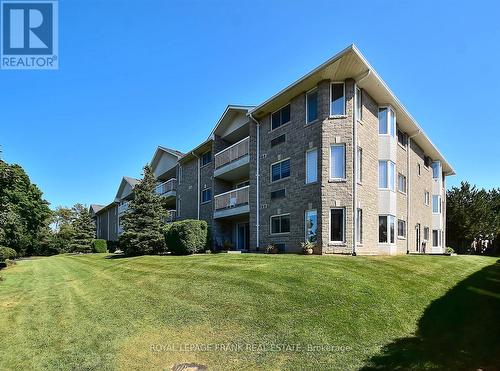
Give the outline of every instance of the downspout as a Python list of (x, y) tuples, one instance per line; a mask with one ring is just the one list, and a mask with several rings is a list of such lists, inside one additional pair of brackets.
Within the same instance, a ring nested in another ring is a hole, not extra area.
[(256, 186), (256, 247), (259, 251), (260, 241), (260, 182), (260, 122), (254, 118), (252, 114), (248, 113), (250, 119), (255, 122), (256, 126)]
[(411, 184), (411, 174), (410, 157), (411, 143), (412, 139), (422, 133), (421, 129), (419, 129), (413, 134), (409, 136), (408, 135), (407, 152), (407, 208), (407, 237), (406, 241), (407, 253), (408, 255), (410, 252), (410, 246), (409, 248), (410, 242), (409, 233), (408, 233), (410, 225), (410, 217), (411, 211), (410, 213), (411, 204), (410, 200), (411, 190), (410, 192)]
[(193, 152), (190, 153), (193, 155), (196, 159), (197, 157), (197, 219), (200, 220), (200, 189), (201, 191), (200, 184), (200, 158)]

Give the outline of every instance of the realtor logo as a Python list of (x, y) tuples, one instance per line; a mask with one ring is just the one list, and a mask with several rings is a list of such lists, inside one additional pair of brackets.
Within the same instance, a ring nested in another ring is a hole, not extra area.
[(1, 38), (0, 69), (58, 69), (58, 2), (54, 0), (30, 1), (1, 0)]

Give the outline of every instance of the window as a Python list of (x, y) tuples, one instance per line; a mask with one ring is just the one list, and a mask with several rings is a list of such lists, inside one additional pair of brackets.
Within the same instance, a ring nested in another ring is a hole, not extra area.
[(431, 162), (432, 162), (431, 158), (427, 156), (424, 156), (424, 164), (427, 169), (430, 165), (431, 167)]
[(363, 233), (362, 224), (363, 220), (362, 215), (362, 209), (358, 208), (357, 210), (356, 219), (356, 242), (358, 243), (362, 243), (362, 231)]
[(420, 163), (417, 163), (417, 173), (419, 177), (421, 174), (421, 167)]
[(312, 183), (317, 181), (318, 170), (317, 157), (317, 149), (312, 149), (306, 152), (306, 183)]
[(345, 216), (345, 210), (342, 208), (332, 208), (330, 211), (330, 242), (344, 242)]
[(437, 247), (440, 246), (439, 235), (439, 231), (437, 230), (432, 230), (432, 245), (433, 247)]
[(212, 193), (211, 188), (209, 188), (204, 190), (203, 189), (201, 196), (201, 202), (203, 203), (210, 202), (212, 197)]
[(424, 194), (424, 204), (428, 206), (429, 206), (430, 199), (430, 195), (428, 191), (425, 191)]
[(183, 166), (179, 165), (178, 170), (178, 179), (179, 177), (178, 183), (181, 184), (182, 178), (182, 167)]
[(279, 110), (275, 112), (272, 114), (272, 118), (271, 129), (273, 130), (289, 122), (290, 120), (290, 103)]
[(379, 161), (379, 189), (389, 189), (393, 191), (395, 190), (395, 166), (394, 162), (385, 160), (383, 161)]
[(314, 90), (307, 93), (306, 96), (306, 123), (310, 123), (318, 119), (318, 91), (319, 90), (315, 89)]
[(284, 215), (279, 215), (271, 216), (271, 234), (276, 234), (289, 233), (290, 231), (290, 214), (282, 214)]
[(394, 243), (395, 227), (395, 217), (390, 215), (383, 215), (379, 217), (379, 243)]
[(345, 87), (343, 82), (341, 83), (331, 83), (331, 96), (330, 111), (330, 115), (334, 116), (339, 115), (345, 115)]
[(398, 174), (398, 191), (403, 192), (401, 193), (406, 193), (407, 187), (407, 183), (406, 178), (404, 175), (400, 174)]
[(358, 146), (357, 151), (357, 160), (356, 158), (357, 164), (357, 182), (360, 183), (362, 182), (362, 164), (363, 166), (362, 156), (363, 152), (361, 147)]
[(430, 231), (429, 227), (424, 227), (424, 240), (427, 241), (429, 240), (429, 231)]
[(286, 189), (278, 189), (280, 190), (272, 191), (271, 194), (271, 200), (285, 198), (286, 196)]
[(356, 87), (356, 116), (357, 120), (362, 121), (362, 93), (360, 88)]
[(212, 161), (212, 158), (211, 151), (210, 151), (203, 153), (201, 160), (201, 166), (204, 166), (208, 164)]
[(271, 165), (271, 179), (273, 182), (281, 179), (288, 178), (290, 175), (290, 159), (286, 159)]
[(432, 212), (437, 214), (440, 213), (441, 213), (441, 197), (437, 195), (433, 195), (432, 198)]
[(397, 131), (398, 143), (402, 146), (406, 148), (408, 142), (408, 138), (406, 134), (399, 129)]
[(307, 210), (305, 213), (305, 240), (313, 243), (317, 242), (317, 211), (315, 210)]
[(398, 237), (401, 238), (406, 238), (406, 221), (402, 220), (398, 220)]
[(284, 134), (275, 138), (270, 141), (271, 147), (273, 147), (280, 144), (285, 142), (286, 138), (285, 134)]
[(378, 117), (379, 119), (379, 134), (385, 135), (389, 134), (393, 137), (395, 136), (396, 126), (396, 119), (394, 111), (391, 108), (385, 107), (379, 109)]
[(439, 179), (440, 175), (440, 162), (438, 161), (436, 161), (432, 163), (432, 167), (433, 177), (435, 179)]
[(346, 175), (345, 174), (345, 144), (335, 144), (331, 145), (330, 154), (330, 179), (345, 179)]

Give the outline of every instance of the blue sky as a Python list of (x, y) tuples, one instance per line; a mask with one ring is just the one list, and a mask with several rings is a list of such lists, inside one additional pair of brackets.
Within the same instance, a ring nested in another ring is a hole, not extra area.
[(142, 166), (148, 162), (158, 144), (187, 151), (206, 138), (227, 104), (258, 104), (306, 73), (351, 43), (355, 43), (455, 168), (457, 175), (448, 179), (448, 187), (466, 180), (486, 188), (500, 187), (500, 125), (496, 101), (500, 95), (500, 79), (498, 71), (500, 29), (498, 25), (500, 6), (494, 2), (420, 1), (255, 1), (171, 1), (87, 0), (60, 2), (60, 69), (56, 71), (0, 71), (0, 141), (5, 161), (22, 165), (53, 206), (81, 203), (109, 203), (113, 199), (122, 176), (140, 177)]

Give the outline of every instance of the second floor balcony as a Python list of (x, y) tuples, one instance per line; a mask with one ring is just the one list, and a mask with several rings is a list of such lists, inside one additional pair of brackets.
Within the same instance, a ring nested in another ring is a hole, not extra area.
[(238, 188), (230, 191), (219, 194), (214, 197), (214, 218), (220, 218), (249, 213), (249, 185), (244, 187)]
[(215, 165), (214, 176), (226, 180), (233, 180), (248, 176), (249, 170), (249, 152), (250, 138), (246, 137), (214, 155)]
[(160, 184), (156, 186), (155, 191), (158, 195), (165, 197), (174, 197), (176, 196), (177, 184), (177, 180), (174, 178)]
[(124, 202), (118, 206), (118, 214), (122, 214), (126, 212), (128, 210), (129, 206), (129, 202), (126, 201)]

